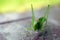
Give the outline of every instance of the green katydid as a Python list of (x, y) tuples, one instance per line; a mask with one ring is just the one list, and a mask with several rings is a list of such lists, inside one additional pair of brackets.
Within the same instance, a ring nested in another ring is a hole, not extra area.
[(33, 6), (34, 5), (31, 5), (32, 13), (32, 26), (35, 31), (37, 30), (40, 31), (43, 29), (43, 25), (45, 21), (47, 26), (47, 21), (49, 9), (50, 9), (50, 5), (48, 5), (47, 9), (44, 15), (44, 16), (41, 17), (37, 20), (39, 21), (35, 21), (34, 13)]

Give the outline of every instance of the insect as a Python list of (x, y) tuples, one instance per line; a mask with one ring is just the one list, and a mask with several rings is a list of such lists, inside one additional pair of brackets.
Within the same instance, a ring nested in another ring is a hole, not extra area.
[[(39, 30), (37, 31), (41, 31), (43, 28), (44, 22), (46, 26), (47, 26), (47, 24), (48, 14), (50, 7), (50, 5), (48, 5), (47, 9), (44, 15), (45, 16), (40, 17), (37, 22), (36, 20), (35, 22), (34, 10), (33, 9), (33, 5), (31, 3), (32, 15), (32, 26), (34, 31)], [(45, 22), (46, 22), (46, 23), (45, 23)]]

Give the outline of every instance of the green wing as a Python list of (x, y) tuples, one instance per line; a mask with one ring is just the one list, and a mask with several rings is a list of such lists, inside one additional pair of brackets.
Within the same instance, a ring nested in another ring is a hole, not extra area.
[(37, 22), (34, 27), (34, 30), (38, 30), (38, 31), (42, 29), (43, 25), (46, 20), (46, 18), (42, 17), (37, 21)]

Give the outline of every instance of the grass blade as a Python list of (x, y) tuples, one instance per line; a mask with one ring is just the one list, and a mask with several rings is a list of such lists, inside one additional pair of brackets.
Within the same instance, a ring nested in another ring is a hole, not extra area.
[(34, 25), (35, 19), (33, 7), (32, 3), (31, 5), (32, 13), (32, 27)]
[(47, 20), (46, 19), (46, 24), (47, 26), (48, 14), (50, 9), (50, 5), (48, 5), (48, 6), (44, 15), (44, 16)]

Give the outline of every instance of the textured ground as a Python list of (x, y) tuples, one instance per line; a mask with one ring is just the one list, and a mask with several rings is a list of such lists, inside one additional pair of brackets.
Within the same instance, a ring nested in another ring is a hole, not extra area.
[[(0, 26), (0, 40), (39, 40), (43, 40), (43, 36), (39, 36), (38, 37), (38, 33), (34, 31), (30, 30), (28, 30), (26, 29), (31, 21), (30, 20), (29, 18), (28, 20), (24, 20), (23, 22), (23, 20), (18, 22), (9, 23), (1, 25)], [(60, 32), (59, 34), (60, 30), (60, 26), (55, 26), (54, 24), (50, 23), (49, 22), (49, 27), (51, 28), (47, 28), (47, 35), (44, 36), (45, 38), (45, 40), (60, 40)], [(39, 35), (40, 35), (40, 34), (39, 33)], [(36, 39), (36, 38), (37, 38), (38, 39)]]

